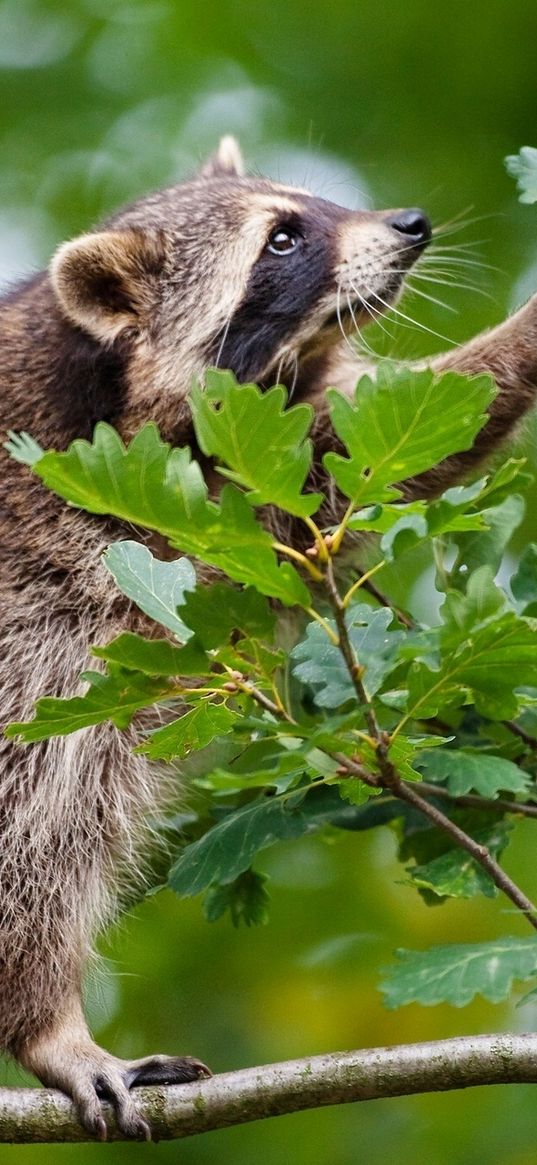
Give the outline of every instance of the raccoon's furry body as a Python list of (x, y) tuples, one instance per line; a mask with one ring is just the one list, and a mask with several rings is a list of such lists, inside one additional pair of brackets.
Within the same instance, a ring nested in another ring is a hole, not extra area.
[[(239, 379), (293, 384), (295, 400), (311, 400), (316, 410), (315, 441), (319, 456), (330, 442), (323, 391), (326, 383), (351, 391), (361, 368), (340, 335), (341, 307), (348, 295), (353, 310), (343, 312), (343, 328), (351, 330), (353, 311), (363, 324), (374, 296), (392, 301), (431, 233), (421, 212), (350, 212), (298, 190), (242, 176), (237, 146), (225, 138), (218, 153), (194, 181), (142, 200), (110, 220), (104, 228), (61, 247), (48, 272), (17, 288), (0, 303), (0, 428), (26, 429), (45, 446), (64, 449), (74, 437), (89, 437), (97, 420), (110, 420), (127, 439), (149, 417), (157, 421), (166, 438), (181, 444), (192, 440), (187, 392), (193, 376), (210, 364), (231, 367)], [(130, 751), (129, 734), (103, 726), (23, 749), (0, 737), (0, 1045), (47, 1082), (71, 1094), (88, 1129), (104, 1136), (99, 1096), (111, 1097), (124, 1132), (148, 1134), (128, 1092), (133, 1083), (188, 1079), (207, 1071), (198, 1061), (160, 1057), (127, 1064), (96, 1047), (88, 1033), (79, 1003), (82, 968), (96, 931), (113, 912), (122, 864), (137, 862), (149, 812), (167, 796), (165, 777)], [(25, 718), (40, 694), (71, 695), (90, 643), (106, 641), (125, 628), (139, 629), (144, 621), (111, 585), (100, 562), (101, 549), (118, 536), (118, 525), (70, 510), (46, 490), (23, 468), (3, 456), (0, 489), (2, 544), (0, 583), (2, 721)], [(490, 420), (471, 453), (455, 457), (420, 480), (420, 492), (442, 489), (504, 437), (533, 400), (537, 378), (537, 307), (535, 299), (500, 328), (433, 362), (435, 366), (495, 374), (501, 389)]]

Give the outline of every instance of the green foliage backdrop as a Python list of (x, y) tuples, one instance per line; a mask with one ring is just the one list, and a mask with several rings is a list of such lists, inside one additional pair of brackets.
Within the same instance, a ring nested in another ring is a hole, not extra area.
[[(370, 199), (377, 206), (425, 205), (438, 225), (462, 213), (472, 221), (452, 242), (479, 243), (480, 259), (494, 268), (461, 268), (456, 274), (488, 294), (440, 286), (436, 290), (457, 313), (409, 296), (402, 309), (436, 332), (458, 341), (499, 319), (537, 285), (536, 217), (517, 203), (500, 160), (535, 138), (537, 9), (521, 0), (430, 5), (423, 0), (381, 0), (374, 5), (348, 0), (289, 0), (271, 5), (240, 0), (204, 4), (158, 0), (4, 0), (0, 5), (0, 261), (6, 278), (46, 261), (52, 247), (125, 199), (189, 172), (222, 132), (237, 132), (253, 165), (347, 204)], [(517, 1011), (477, 1000), (462, 1013), (447, 1007), (386, 1012), (376, 989), (376, 969), (397, 946), (419, 948), (450, 940), (473, 942), (510, 931), (525, 935), (522, 922), (499, 919), (495, 903), (457, 900), (436, 912), (418, 904), (393, 863), (394, 841), (388, 831), (331, 838), (330, 844), (310, 838), (268, 852), (264, 865), (272, 875), (273, 915), (269, 927), (235, 931), (224, 917), (208, 927), (196, 899), (179, 902), (169, 891), (145, 902), (101, 948), (107, 965), (93, 972), (87, 990), (98, 1037), (121, 1055), (140, 1055), (155, 1049), (193, 1053), (220, 1069), (344, 1047), (436, 1037), (503, 1027), (532, 1028), (537, 1016), (533, 1002)], [(403, 1165), (422, 1159), (438, 1165), (473, 1165), (489, 1159), (501, 1165), (534, 1165), (537, 1117), (531, 1088), (515, 1088), (456, 1096), (417, 1098), (301, 1115), (174, 1145), (1, 1149), (0, 1162), (123, 1161), (243, 1162), (287, 1160), (290, 1144), (297, 1165), (353, 1165), (358, 1157), (378, 1165), (393, 1156)], [(394, 568), (393, 590), (417, 615), (432, 594), (418, 549), (407, 566)], [(533, 831), (528, 822), (509, 858), (510, 872), (536, 896)], [(391, 323), (394, 352), (419, 356), (443, 345), (437, 336)], [(515, 535), (513, 554), (536, 534), (532, 507)], [(531, 456), (535, 429), (528, 424), (521, 445)], [(20, 1074), (5, 1066), (2, 1080), (16, 1082)]]

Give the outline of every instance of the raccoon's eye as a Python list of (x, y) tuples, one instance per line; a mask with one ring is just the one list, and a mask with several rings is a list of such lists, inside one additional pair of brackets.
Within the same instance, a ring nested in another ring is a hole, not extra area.
[(299, 237), (297, 233), (290, 228), (282, 227), (277, 227), (271, 233), (266, 248), (271, 253), (279, 256), (288, 255), (296, 249), (299, 241)]

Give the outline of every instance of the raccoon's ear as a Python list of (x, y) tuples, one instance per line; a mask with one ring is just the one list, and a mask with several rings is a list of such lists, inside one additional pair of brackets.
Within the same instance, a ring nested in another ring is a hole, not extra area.
[(242, 176), (245, 172), (245, 165), (240, 148), (235, 138), (230, 135), (223, 136), (215, 153), (211, 155), (199, 172), (200, 177), (211, 177)]
[(54, 291), (63, 311), (70, 321), (89, 333), (102, 343), (111, 343), (125, 329), (140, 329), (154, 301), (154, 284), (163, 264), (164, 252), (160, 237), (135, 230), (115, 231), (111, 230), (82, 236), (61, 246), (53, 258), (50, 267), (50, 275)]

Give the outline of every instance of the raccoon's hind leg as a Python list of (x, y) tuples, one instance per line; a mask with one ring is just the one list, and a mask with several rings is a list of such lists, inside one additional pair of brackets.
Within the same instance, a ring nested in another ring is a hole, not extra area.
[[(112, 1100), (120, 1128), (127, 1135), (148, 1137), (149, 1130), (137, 1111), (129, 1089), (137, 1084), (193, 1079), (209, 1071), (197, 1061), (164, 1057), (126, 1063), (99, 1048), (92, 1040), (82, 1013), (80, 990), (84, 964), (99, 930), (115, 916), (117, 893), (130, 892), (140, 866), (139, 856), (149, 841), (147, 820), (169, 800), (168, 778), (131, 751), (136, 735), (104, 724), (22, 748), (0, 734), (0, 1045), (48, 1085), (61, 1088), (74, 1100), (85, 1128), (103, 1138), (106, 1134), (100, 1098)], [(70, 696), (75, 676), (87, 663), (87, 643), (104, 641), (117, 629), (109, 620), (103, 628), (91, 611), (72, 625), (62, 617), (50, 617), (43, 628), (43, 614), (30, 597), (24, 607), (24, 594), (17, 592), (0, 612), (5, 618), (2, 635), (9, 652), (0, 657), (2, 713), (7, 721), (30, 715), (33, 701), (47, 691)]]
[(108, 1100), (113, 1105), (119, 1129), (128, 1137), (151, 1140), (150, 1128), (138, 1110), (130, 1090), (143, 1085), (183, 1083), (210, 1076), (210, 1070), (201, 1062), (192, 1058), (157, 1055), (134, 1061), (123, 1060), (106, 1051), (93, 1042), (83, 1018), (79, 1003), (76, 1001), (54, 1029), (40, 1037), (18, 1054), (20, 1062), (37, 1076), (45, 1086), (59, 1088), (73, 1100), (80, 1120), (88, 1132), (102, 1140), (106, 1140), (107, 1132), (101, 1101)]
[(501, 443), (506, 440), (519, 421), (537, 401), (537, 295), (533, 295), (527, 303), (499, 326), (482, 333), (459, 348), (438, 356), (429, 362), (433, 369), (440, 372), (450, 370), (473, 375), (489, 373), (494, 377), (499, 391), (489, 408), (489, 420), (478, 434), (471, 449), (448, 458), (432, 470), (405, 484), (406, 495), (436, 495), (464, 476), (475, 466), (492, 454)]
[(79, 997), (73, 997), (62, 1014), (58, 1016), (52, 1028), (17, 1050), (17, 1056), (21, 1063), (38, 1077), (44, 1085), (61, 1089), (73, 1100), (82, 1124), (93, 1135), (102, 1140), (106, 1139), (107, 1131), (100, 1100), (109, 1100), (114, 1108), (119, 1129), (127, 1136), (147, 1140), (151, 1139), (150, 1128), (139, 1112), (131, 1094), (130, 1089), (143, 1085), (183, 1083), (211, 1075), (210, 1070), (198, 1060), (188, 1057), (175, 1057), (158, 1055), (132, 1061), (122, 1060), (102, 1049), (92, 1040), (83, 1015)]

